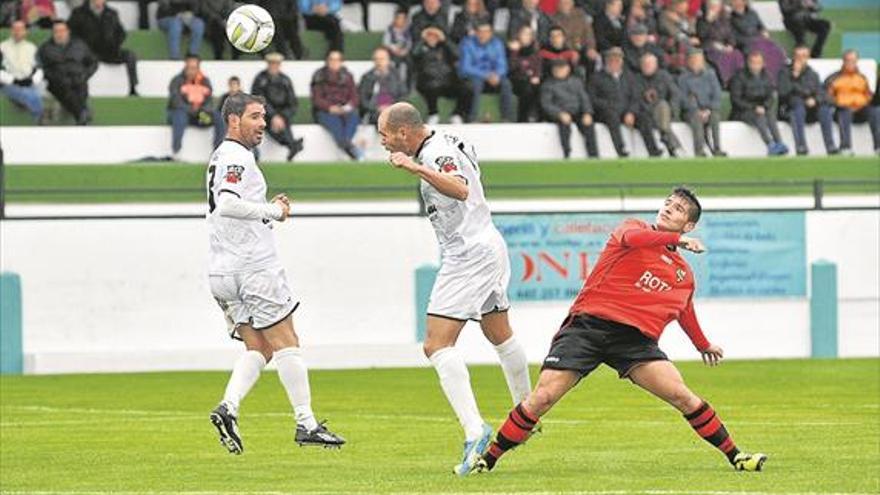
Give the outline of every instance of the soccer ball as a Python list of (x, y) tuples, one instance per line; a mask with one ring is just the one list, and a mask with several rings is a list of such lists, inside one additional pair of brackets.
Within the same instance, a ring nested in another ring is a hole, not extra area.
[(270, 14), (264, 9), (256, 5), (246, 4), (235, 9), (227, 18), (226, 29), (227, 37), (233, 46), (242, 52), (253, 53), (263, 50), (270, 44), (275, 32), (275, 24)]

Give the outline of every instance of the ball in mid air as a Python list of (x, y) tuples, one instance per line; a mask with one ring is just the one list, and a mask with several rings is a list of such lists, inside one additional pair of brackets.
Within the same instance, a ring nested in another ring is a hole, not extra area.
[(264, 9), (256, 5), (246, 4), (235, 9), (227, 18), (226, 29), (227, 37), (233, 46), (242, 52), (253, 53), (263, 50), (270, 44), (275, 32), (275, 24), (270, 14)]

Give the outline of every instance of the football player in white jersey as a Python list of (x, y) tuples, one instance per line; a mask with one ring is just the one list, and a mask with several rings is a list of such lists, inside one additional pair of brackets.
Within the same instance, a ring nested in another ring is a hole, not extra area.
[(246, 350), (236, 361), (222, 400), (209, 416), (218, 431), (221, 443), (233, 454), (242, 454), (243, 444), (238, 429), (238, 412), (240, 403), (255, 383), (269, 360), (275, 359), (279, 377), (294, 411), (296, 422), (295, 442), (301, 445), (318, 445), (338, 448), (346, 441), (317, 422), (311, 408), (311, 399), (307, 368), (303, 361), (292, 317), (299, 303), (291, 292), (275, 247), (272, 231), (273, 221), (282, 222), (291, 215), (289, 201), (284, 195), (277, 195), (270, 202), (266, 201), (267, 186), (264, 177), (255, 160), (253, 148), (261, 142), (265, 128), (265, 100), (243, 92), (228, 97), (221, 110), (228, 129), (225, 139), (211, 155), (207, 174), (208, 204), (207, 220), (210, 242), (209, 279), (211, 291), (226, 316), (230, 337), (243, 341)]
[(382, 112), (378, 120), (378, 130), (384, 147), (389, 151), (391, 164), (420, 178), (420, 190), (440, 246), (441, 264), (429, 301), (424, 352), (438, 373), (441, 387), (466, 433), (462, 461), (455, 468), (455, 474), (466, 475), (487, 447), (492, 430), (483, 420), (477, 406), (466, 365), (455, 344), (467, 320), (478, 321), (485, 336), (495, 346), (514, 404), (518, 403), (528, 395), (531, 386), (525, 350), (514, 338), (507, 315), (510, 304), (507, 296), (510, 268), (506, 244), (493, 224), (480, 179), (481, 173), (474, 148), (459, 137), (442, 131), (432, 130), (423, 124), (418, 110), (408, 103), (396, 103)]

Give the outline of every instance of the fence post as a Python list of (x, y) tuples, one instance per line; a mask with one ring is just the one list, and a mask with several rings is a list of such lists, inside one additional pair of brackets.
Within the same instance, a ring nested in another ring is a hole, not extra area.
[(838, 354), (838, 308), (837, 285), (837, 269), (834, 263), (824, 260), (818, 260), (811, 265), (810, 325), (811, 341), (811, 358), (835, 358)]
[(819, 210), (823, 209), (823, 204), (824, 184), (822, 179), (815, 179), (813, 183), (814, 209)]
[(415, 300), (416, 320), (417, 324), (416, 331), (416, 342), (424, 342), (426, 334), (426, 318), (428, 303), (438, 270), (438, 267), (434, 265), (423, 265), (416, 269), (415, 278), (416, 287), (415, 294), (416, 302)]
[(20, 275), (10, 272), (1, 272), (0, 277), (0, 374), (21, 374), (23, 370), (22, 327), (22, 303)]

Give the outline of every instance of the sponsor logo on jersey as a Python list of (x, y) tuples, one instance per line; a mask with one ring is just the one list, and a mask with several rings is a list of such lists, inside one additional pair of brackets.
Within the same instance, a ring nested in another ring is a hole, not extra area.
[(452, 156), (439, 156), (435, 161), (436, 164), (443, 173), (447, 173), (458, 170), (458, 168)]
[(663, 253), (660, 257), (662, 261), (663, 261), (667, 264), (673, 264), (673, 260), (664, 254)]
[(231, 183), (237, 183), (241, 180), (244, 169), (244, 167), (239, 165), (228, 165), (226, 175), (225, 181)]
[(646, 292), (661, 292), (668, 291), (672, 289), (671, 285), (661, 279), (650, 271), (646, 270), (634, 285), (642, 290)]
[(676, 271), (676, 279), (678, 283), (683, 282), (686, 276), (686, 272), (685, 270), (681, 268), (677, 268)]

